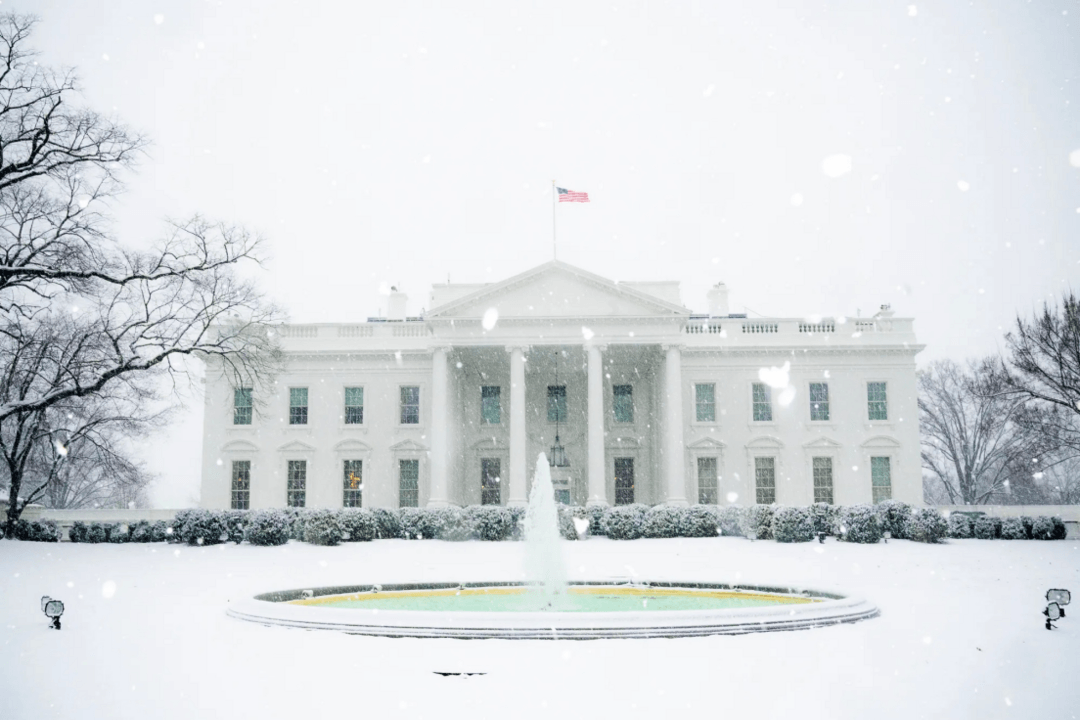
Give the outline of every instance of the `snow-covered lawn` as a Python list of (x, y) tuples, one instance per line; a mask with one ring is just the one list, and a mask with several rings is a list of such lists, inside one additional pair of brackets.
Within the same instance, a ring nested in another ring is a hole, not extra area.
[[(571, 578), (631, 577), (799, 585), (859, 593), (881, 607), (881, 617), (861, 623), (806, 631), (670, 640), (542, 641), (388, 639), (260, 626), (226, 617), (229, 601), (268, 590), (369, 582), (517, 579), (521, 573), (522, 544), (380, 541), (327, 548), (293, 542), (278, 548), (227, 545), (205, 548), (165, 545), (95, 545), (0, 542), (0, 718), (311, 718), (336, 716), (357, 718), (560, 717), (572, 719), (626, 717), (882, 718), (1078, 718), (1080, 708), (1080, 602), (1052, 633), (1042, 626), (1043, 594), (1051, 586), (1080, 591), (1080, 542), (967, 541), (930, 546), (902, 541), (866, 546), (839, 543), (784, 545), (733, 538), (612, 541), (598, 538), (562, 545)], [(66, 602), (62, 631), (50, 630), (38, 604), (43, 593)], [(485, 675), (443, 677), (435, 672), (481, 672)]]

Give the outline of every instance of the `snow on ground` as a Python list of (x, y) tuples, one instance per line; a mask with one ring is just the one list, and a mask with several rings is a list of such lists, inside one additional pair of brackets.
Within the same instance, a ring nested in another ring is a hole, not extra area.
[[(329, 716), (408, 718), (505, 717), (623, 717), (714, 716), (825, 718), (1076, 718), (1080, 713), (1080, 603), (1051, 633), (1042, 627), (1045, 590), (1055, 586), (1080, 591), (1080, 542), (963, 541), (931, 546), (896, 540), (871, 546), (838, 543), (785, 545), (734, 538), (616, 541), (598, 538), (562, 545), (571, 578), (625, 577), (807, 586), (862, 594), (880, 607), (881, 617), (860, 623), (805, 631), (685, 639), (574, 641), (433, 640), (372, 638), (329, 632), (265, 627), (225, 616), (229, 601), (268, 590), (369, 582), (464, 581), (520, 578), (522, 544), (380, 541), (327, 548), (292, 542), (280, 548), (226, 545), (206, 548), (165, 545), (91, 545), (0, 542), (0, 714), (5, 718), (297, 718)], [(50, 630), (38, 604), (43, 593), (66, 602), (62, 631)], [(435, 672), (483, 672), (487, 675), (442, 677)]]

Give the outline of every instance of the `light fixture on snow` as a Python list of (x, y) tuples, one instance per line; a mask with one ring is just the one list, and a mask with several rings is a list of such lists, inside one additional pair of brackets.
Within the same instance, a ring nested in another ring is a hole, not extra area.
[(1071, 594), (1069, 590), (1063, 589), (1049, 589), (1046, 594), (1046, 599), (1048, 602), (1057, 603), (1061, 609), (1061, 617), (1065, 617), (1064, 605), (1068, 605), (1071, 601)]
[(818, 539), (820, 544), (824, 544), (826, 533), (823, 531), (819, 531), (817, 534)]
[(1052, 623), (1060, 619), (1063, 615), (1061, 607), (1056, 602), (1050, 602), (1042, 613), (1046, 616), (1045, 626), (1048, 631), (1056, 627)]
[(891, 537), (892, 539), (892, 534), (890, 530), (885, 530), (883, 534), (883, 539), (886, 544)]
[(60, 617), (64, 614), (64, 605), (61, 601), (52, 599), (47, 596), (43, 596), (41, 600), (43, 613), (53, 621), (51, 627), (58, 630), (61, 629)]

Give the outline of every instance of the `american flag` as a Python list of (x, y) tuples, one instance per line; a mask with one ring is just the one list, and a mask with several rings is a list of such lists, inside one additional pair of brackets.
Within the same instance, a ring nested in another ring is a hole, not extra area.
[(587, 193), (574, 191), (559, 187), (557, 187), (558, 199), (559, 202), (577, 202), (582, 203), (589, 202), (589, 198)]

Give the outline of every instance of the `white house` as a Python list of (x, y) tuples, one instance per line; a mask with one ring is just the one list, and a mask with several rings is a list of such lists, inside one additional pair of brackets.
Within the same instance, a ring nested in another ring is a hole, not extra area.
[(560, 500), (576, 504), (669, 503), (867, 503), (889, 498), (922, 504), (915, 362), (919, 350), (910, 319), (894, 318), (886, 306), (871, 319), (764, 319), (728, 314), (726, 288), (720, 283), (709, 292), (709, 314), (695, 314), (681, 304), (677, 282), (615, 282), (554, 260), (498, 283), (436, 285), (424, 317), (405, 317), (405, 295), (392, 293), (388, 316), (363, 322), (280, 326), (288, 368), (260, 398), (250, 388), (234, 388), (211, 366), (207, 371), (201, 505), (209, 508), (446, 506), (488, 503), (525, 504), (538, 453), (560, 462), (552, 470)]

